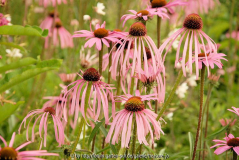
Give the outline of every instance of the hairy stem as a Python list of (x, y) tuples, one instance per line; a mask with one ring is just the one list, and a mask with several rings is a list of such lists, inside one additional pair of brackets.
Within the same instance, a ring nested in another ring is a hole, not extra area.
[(205, 70), (205, 66), (204, 63), (201, 70), (201, 74), (200, 87), (200, 104), (199, 113), (198, 124), (196, 136), (194, 147), (194, 150), (192, 160), (194, 160), (196, 156), (197, 145), (199, 137), (201, 122), (202, 114), (203, 102), (204, 84)]
[(157, 46), (159, 49), (160, 45), (160, 31), (161, 21), (161, 17), (157, 16)]
[(103, 43), (101, 42), (102, 47), (100, 51), (99, 52), (99, 72), (101, 76), (102, 74), (102, 70), (103, 56)]

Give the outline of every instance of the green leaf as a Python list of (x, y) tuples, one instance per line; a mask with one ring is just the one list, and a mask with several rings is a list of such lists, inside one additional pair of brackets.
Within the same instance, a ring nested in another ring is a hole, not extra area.
[(46, 72), (47, 71), (60, 69), (58, 68), (61, 66), (62, 60), (58, 60), (52, 59), (54, 60), (49, 60), (38, 63), (37, 68), (27, 70), (21, 74), (14, 77), (7, 83), (5, 84), (0, 87), (0, 93), (12, 87), (13, 86), (18, 84), (39, 74)]
[(208, 136), (207, 137), (206, 139), (210, 139), (221, 133), (227, 129), (228, 127), (228, 125), (224, 127), (219, 130)]
[(191, 132), (188, 132), (189, 141), (190, 147), (190, 157), (192, 157), (194, 146), (194, 141), (193, 136)]
[(43, 30), (40, 28), (36, 26), (30, 26), (26, 25), (24, 28), (24, 26), (16, 25), (9, 26), (5, 25), (0, 27), (0, 35), (14, 35), (21, 36), (19, 35), (33, 36), (46, 37), (48, 34), (48, 30)]
[(96, 152), (96, 154), (100, 154), (100, 153), (109, 149), (110, 149), (110, 146), (108, 146), (103, 149)]
[(8, 47), (11, 47), (19, 49), (24, 52), (26, 52), (26, 49), (25, 48), (18, 45), (14, 43), (10, 42), (0, 42), (0, 45), (4, 45)]
[(89, 146), (94, 137), (98, 131), (99, 131), (100, 127), (104, 121), (104, 117), (100, 122), (98, 122), (92, 131), (89, 138), (88, 142), (88, 146)]
[(1, 123), (6, 119), (12, 115), (20, 105), (24, 103), (24, 101), (20, 101), (15, 104), (6, 103), (2, 106), (0, 106), (0, 123)]
[(0, 73), (3, 73), (9, 70), (16, 69), (21, 67), (26, 66), (33, 64), (37, 62), (38, 61), (32, 58), (28, 57), (23, 59), (22, 59), (16, 62), (12, 63), (8, 65), (2, 66), (4, 67), (0, 67)]

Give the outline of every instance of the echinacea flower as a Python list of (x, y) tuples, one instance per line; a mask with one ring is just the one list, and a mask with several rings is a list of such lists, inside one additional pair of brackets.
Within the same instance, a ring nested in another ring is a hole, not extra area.
[(226, 109), (238, 115), (239, 117), (239, 108), (232, 107), (232, 109)]
[[(124, 109), (118, 112), (113, 121), (105, 141), (107, 142), (105, 143), (110, 143), (111, 137), (113, 136), (112, 140), (112, 144), (118, 143), (120, 136), (121, 138), (121, 148), (127, 148), (129, 147), (129, 143), (132, 131), (131, 132), (132, 128), (137, 126), (137, 138), (140, 144), (144, 143), (142, 144), (148, 145), (148, 143), (146, 139), (147, 134), (150, 133), (151, 139), (154, 144), (154, 133), (156, 137), (159, 140), (161, 132), (163, 134), (164, 134), (161, 128), (161, 123), (156, 120), (157, 114), (156, 114), (152, 111), (146, 108), (144, 101), (155, 100), (158, 98), (154, 95), (156, 94), (144, 95), (140, 95), (138, 89), (136, 92), (136, 96), (135, 96), (128, 94), (120, 96), (118, 97), (127, 102), (124, 103)], [(136, 126), (133, 126), (134, 122), (135, 120), (136, 122)], [(153, 127), (152, 129), (150, 123), (151, 123)]]
[[(163, 54), (163, 50), (166, 49), (163, 60), (165, 61), (165, 58), (169, 50), (172, 46), (173, 43), (178, 36), (183, 35), (180, 39), (176, 54), (175, 66), (179, 61), (180, 49), (182, 45), (182, 41), (185, 39), (182, 55), (182, 68), (184, 76), (186, 76), (186, 65), (184, 64), (188, 63), (188, 65), (191, 75), (192, 73), (192, 69), (193, 59), (195, 59), (196, 71), (196, 76), (198, 79), (199, 73), (199, 54), (202, 53), (200, 49), (202, 46), (203, 50), (203, 53), (211, 54), (212, 53), (217, 54), (217, 46), (215, 42), (207, 35), (202, 31), (203, 24), (202, 20), (200, 16), (196, 14), (191, 14), (186, 17), (184, 21), (183, 28), (180, 29), (173, 34), (160, 46), (159, 51), (159, 55)], [(205, 60), (208, 71), (208, 73), (210, 73), (209, 68), (209, 64), (207, 56), (207, 54)], [(206, 47), (204, 40), (204, 38), (207, 42), (207, 44), (209, 48), (209, 53), (207, 52)], [(193, 51), (193, 47), (194, 49), (195, 57), (192, 56)], [(199, 41), (200, 39), (201, 43), (200, 45)], [(168, 44), (168, 49), (167, 47)]]
[(118, 41), (117, 37), (118, 38), (114, 33), (115, 32), (111, 32), (105, 29), (105, 21), (101, 26), (98, 24), (97, 23), (94, 31), (93, 31), (90, 23), (90, 31), (84, 30), (76, 31), (74, 35), (73, 36), (74, 38), (79, 37), (85, 37), (86, 39), (90, 39), (85, 43), (84, 47), (90, 47), (90, 48), (95, 44), (96, 44), (96, 48), (100, 51), (102, 49), (102, 45), (104, 44), (108, 47), (110, 46), (109, 43), (110, 42), (116, 42)]
[(39, 5), (41, 5), (45, 7), (47, 7), (48, 5), (57, 6), (55, 5), (63, 3), (66, 4), (67, 2), (67, 0), (39, 0)]
[(183, 6), (187, 5), (187, 2), (185, 2), (181, 0), (176, 0), (168, 2), (165, 0), (150, 0), (150, 4), (152, 5), (148, 6), (147, 10), (150, 10), (156, 12), (156, 14), (160, 17), (162, 16), (159, 16), (163, 13), (161, 12), (166, 12), (167, 14), (167, 10), (170, 10), (168, 11), (172, 13), (174, 12), (172, 8), (172, 7), (176, 6), (180, 5), (178, 6)]
[(97, 63), (98, 61), (97, 54), (95, 54), (91, 55), (91, 50), (88, 50), (86, 55), (86, 52), (84, 50), (84, 48), (82, 45), (80, 52), (80, 64), (82, 68), (88, 68)]
[(101, 15), (105, 15), (105, 12), (103, 11), (105, 8), (104, 4), (100, 2), (98, 2), (96, 7), (93, 7), (96, 13), (100, 14)]
[(49, 153), (45, 150), (35, 150), (19, 151), (23, 148), (33, 142), (27, 142), (22, 144), (16, 148), (13, 147), (15, 138), (15, 131), (12, 135), (11, 139), (8, 145), (5, 139), (1, 136), (0, 137), (0, 138), (4, 144), (4, 145), (2, 148), (0, 145), (0, 160), (46, 160), (42, 158), (38, 158), (35, 156), (59, 156), (58, 154), (54, 153)]
[(8, 25), (9, 21), (6, 19), (2, 13), (0, 13), (0, 26), (7, 25)]
[[(125, 25), (126, 21), (130, 19), (134, 19), (138, 21), (140, 21), (145, 24), (145, 22), (151, 19), (152, 19), (155, 14), (156, 13), (149, 10), (141, 10), (138, 12), (134, 10), (129, 10), (129, 12), (133, 13), (131, 14), (127, 14), (122, 16), (121, 19), (121, 20), (125, 20), (123, 22), (123, 26)], [(166, 17), (168, 18), (167, 14), (162, 12), (163, 13), (159, 16), (162, 18)]]
[(61, 77), (62, 82), (67, 83), (65, 84), (69, 84), (75, 80), (76, 74), (76, 73), (67, 74), (63, 73), (62, 73), (60, 74), (59, 75), (60, 79)]
[[(158, 52), (158, 50), (155, 44), (152, 39), (148, 36), (147, 37), (147, 32), (146, 28), (144, 24), (140, 22), (135, 22), (130, 28), (128, 35), (121, 39), (124, 41), (121, 44), (115, 52), (114, 56), (112, 58), (111, 74), (113, 79), (116, 79), (118, 64), (121, 68), (120, 73), (121, 75), (125, 76), (128, 69), (127, 69), (130, 65), (131, 73), (131, 77), (132, 77), (137, 69), (140, 78), (141, 75), (141, 71), (144, 71), (146, 76), (149, 76), (149, 65), (152, 65), (153, 70), (151, 70), (155, 73), (157, 73), (157, 68), (160, 63), (161, 65), (161, 61), (162, 61), (160, 56), (155, 56)], [(149, 49), (151, 56), (152, 61), (149, 63), (145, 60), (149, 58), (147, 58), (147, 55), (145, 47)], [(131, 49), (131, 44), (134, 43), (132, 50)], [(132, 63), (130, 63), (129, 59), (132, 59)], [(127, 49), (125, 51), (125, 49), (126, 44), (127, 45)]]
[(226, 151), (230, 149), (234, 151), (238, 156), (239, 154), (239, 137), (235, 138), (232, 134), (230, 134), (223, 139), (225, 140), (216, 140), (218, 139), (212, 140), (217, 143), (217, 144), (209, 148), (213, 148), (219, 146), (221, 146), (215, 150), (214, 153), (218, 155), (221, 154)]
[[(49, 122), (51, 118), (52, 119), (54, 124), (55, 138), (59, 145), (60, 147), (63, 143), (64, 145), (64, 129), (61, 120), (63, 110), (60, 108), (59, 108), (60, 106), (61, 108), (60, 103), (58, 108), (59, 97), (50, 97), (50, 100), (44, 104), (42, 109), (39, 109), (33, 110), (27, 114), (27, 115), (23, 120), (18, 130), (20, 135), (20, 131), (23, 124), (24, 122), (24, 128), (26, 128), (26, 123), (28, 118), (30, 118), (27, 128), (26, 135), (27, 140), (29, 139), (28, 132), (29, 127), (31, 120), (32, 122), (33, 117), (36, 117), (35, 120), (34, 124), (32, 128), (32, 141), (34, 141), (35, 137), (35, 135), (34, 130), (37, 122), (40, 121), (39, 126), (39, 134), (42, 139), (43, 137), (44, 143), (44, 147), (46, 147), (47, 133), (48, 120)], [(42, 145), (42, 141), (41, 139), (41, 143), (40, 148)], [(44, 132), (44, 134), (42, 137), (42, 132)], [(64, 101), (63, 98), (61, 103)], [(51, 107), (54, 106), (56, 107)]]
[(239, 30), (235, 30), (237, 31), (232, 31), (231, 36), (230, 33), (227, 33), (226, 36), (228, 38), (232, 38), (238, 41), (239, 41)]
[(59, 16), (58, 12), (57, 12), (54, 10), (49, 12), (47, 17), (44, 19), (40, 25), (41, 28), (44, 29), (52, 30), (52, 28), (54, 21), (54, 17), (58, 18)]
[(221, 3), (217, 0), (189, 0), (185, 10), (186, 14), (195, 13), (207, 14), (209, 11), (210, 10), (214, 9), (216, 4), (220, 4)]
[[(101, 76), (97, 70), (93, 68), (88, 68), (85, 72), (81, 71), (82, 75), (78, 75), (82, 78), (68, 85), (68, 87), (73, 86), (73, 87), (67, 90), (67, 88), (65, 89), (64, 94), (64, 100), (68, 95), (72, 96), (72, 99), (70, 109), (70, 114), (75, 113), (75, 118), (78, 119), (78, 112), (80, 111), (83, 117), (86, 118), (85, 111), (86, 113), (87, 107), (86, 105), (85, 107), (85, 101), (87, 101), (89, 105), (89, 107), (92, 111), (95, 116), (96, 117), (89, 117), (97, 121), (100, 115), (101, 111), (101, 107), (103, 107), (103, 109), (106, 125), (109, 121), (109, 102), (108, 97), (110, 97), (113, 101), (113, 94), (111, 85), (105, 83), (100, 80)], [(112, 111), (113, 117), (115, 113), (115, 109), (114, 102), (112, 102)], [(89, 86), (91, 87), (90, 92), (90, 96), (86, 97), (86, 91), (89, 90), (88, 87)], [(67, 103), (65, 102), (64, 102), (62, 107), (66, 108)], [(93, 104), (92, 106), (90, 99), (93, 98)], [(79, 102), (81, 98), (81, 104), (79, 109)]]
[(60, 43), (61, 48), (68, 48), (66, 47), (73, 48), (74, 46), (73, 39), (71, 34), (63, 27), (62, 23), (59, 18), (57, 18), (55, 19), (55, 23), (52, 31), (52, 29), (51, 29), (48, 37), (46, 37), (45, 46), (47, 48), (48, 48), (49, 38), (52, 37), (53, 43), (53, 45), (58, 46)]
[(7, 0), (0, 0), (1, 4), (0, 2), (0, 6), (4, 6), (6, 1)]
[(235, 118), (232, 122), (232, 119), (220, 119), (219, 121), (223, 127), (224, 126), (231, 124), (229, 125), (232, 126), (235, 124), (236, 120)]

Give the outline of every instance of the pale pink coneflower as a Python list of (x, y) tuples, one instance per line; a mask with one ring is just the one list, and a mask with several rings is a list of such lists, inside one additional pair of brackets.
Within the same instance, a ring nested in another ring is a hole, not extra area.
[[(72, 36), (62, 25), (62, 23), (59, 18), (56, 18), (55, 21), (55, 26), (53, 28), (53, 32), (51, 28), (49, 31), (50, 31), (48, 38), (47, 36), (45, 42), (45, 47), (48, 48), (49, 38), (52, 37), (53, 41), (53, 45), (56, 46), (58, 46), (60, 44), (61, 48), (68, 48), (66, 47), (73, 48), (74, 46), (74, 45), (73, 41)], [(60, 40), (60, 43), (59, 42)]]
[[(46, 99), (50, 99), (49, 101), (44, 104), (42, 109), (39, 109), (33, 110), (27, 114), (27, 115), (23, 120), (18, 130), (18, 131), (20, 135), (20, 131), (23, 124), (24, 122), (24, 128), (26, 128), (26, 123), (28, 118), (30, 118), (30, 119), (27, 126), (26, 136), (27, 140), (29, 139), (28, 132), (30, 123), (35, 116), (36, 118), (32, 128), (32, 140), (33, 142), (35, 138), (35, 134), (34, 132), (36, 124), (38, 121), (39, 120), (40, 121), (39, 126), (39, 134), (41, 138), (42, 138), (40, 147), (42, 147), (42, 142), (44, 139), (44, 147), (46, 147), (47, 135), (47, 126), (49, 119), (49, 118), (53, 120), (55, 133), (55, 138), (59, 145), (60, 147), (63, 143), (64, 145), (64, 130), (61, 119), (63, 112), (59, 107), (61, 107), (59, 103), (59, 105), (57, 104), (59, 101), (59, 97), (46, 97)], [(44, 132), (44, 134), (42, 137), (42, 132)], [(62, 99), (62, 101), (61, 104), (63, 101)], [(54, 106), (56, 107), (51, 107)]]
[(221, 154), (226, 151), (230, 149), (234, 151), (235, 151), (236, 154), (239, 155), (239, 137), (235, 138), (232, 134), (227, 135), (229, 136), (225, 135), (227, 136), (223, 139), (225, 140), (216, 140), (218, 139), (212, 140), (217, 143), (217, 144), (209, 148), (213, 148), (219, 146), (221, 146), (215, 150), (214, 153), (218, 155)]
[(62, 4), (62, 3), (66, 4), (67, 2), (67, 0), (39, 0), (39, 5), (46, 7), (50, 5), (55, 6), (58, 4)]
[(44, 19), (40, 25), (41, 28), (44, 29), (48, 29), (49, 31), (52, 30), (53, 22), (54, 24), (54, 17), (58, 18), (59, 16), (58, 12), (57, 12), (53, 10), (54, 11), (51, 11), (49, 12), (47, 17)]
[(81, 37), (85, 37), (86, 39), (90, 39), (85, 43), (84, 48), (89, 47), (91, 48), (95, 43), (96, 45), (96, 49), (100, 51), (102, 49), (102, 45), (104, 44), (108, 47), (110, 46), (109, 43), (110, 42), (117, 42), (118, 40), (118, 33), (117, 35), (113, 32), (111, 32), (105, 29), (105, 21), (101, 26), (98, 24), (97, 23), (94, 31), (93, 31), (90, 23), (90, 31), (86, 30), (84, 30), (76, 31), (74, 35), (73, 36), (74, 38)]
[(192, 13), (196, 13), (207, 14), (209, 11), (210, 10), (214, 9), (216, 4), (220, 4), (221, 3), (217, 0), (188, 0), (188, 4), (185, 9), (186, 15)]
[(175, 11), (171, 8), (175, 6), (176, 6), (180, 5), (178, 6), (183, 6), (187, 5), (187, 2), (185, 2), (181, 0), (176, 0), (168, 2), (165, 0), (150, 0), (150, 6), (147, 7), (147, 11), (148, 10), (156, 12), (156, 14), (160, 17), (162, 16), (159, 16), (163, 13), (162, 12), (168, 13), (167, 12), (168, 9), (170, 13), (172, 13)]
[(75, 73), (68, 74), (62, 73), (60, 74), (59, 75), (60, 79), (61, 77), (62, 82), (65, 82), (63, 83), (68, 84), (74, 81), (77, 74)]
[[(121, 137), (121, 148), (128, 148), (132, 131), (131, 132), (132, 128), (137, 126), (137, 138), (140, 144), (142, 144), (149, 145), (146, 139), (147, 134), (150, 133), (151, 139), (154, 144), (154, 134), (158, 140), (159, 139), (161, 133), (164, 134), (164, 132), (162, 131), (160, 122), (156, 120), (157, 114), (156, 114), (152, 111), (150, 109), (146, 109), (146, 107), (144, 103), (144, 101), (156, 100), (157, 98), (155, 94), (144, 95), (140, 95), (138, 89), (135, 96), (128, 94), (117, 97), (119, 98), (123, 101), (125, 101), (123, 110), (119, 111), (113, 120), (110, 129), (106, 138), (106, 143), (110, 143), (111, 137), (113, 136), (112, 140), (112, 144), (118, 143), (120, 135)], [(134, 124), (133, 119), (136, 121), (136, 126), (131, 125)], [(150, 123), (151, 123), (153, 127), (152, 129)], [(135, 119), (133, 118), (135, 115)]]
[(95, 54), (91, 55), (91, 51), (89, 48), (87, 52), (85, 52), (84, 48), (82, 45), (80, 52), (80, 66), (85, 69), (90, 68), (88, 67), (92, 67), (92, 65), (97, 64), (98, 60), (97, 54)]
[[(162, 62), (161, 57), (159, 56), (155, 56), (158, 52), (158, 50), (155, 44), (152, 39), (148, 36), (147, 37), (147, 32), (146, 28), (144, 24), (140, 22), (135, 22), (130, 28), (128, 35), (123, 38), (122, 37), (123, 41), (121, 44), (115, 52), (114, 56), (112, 58), (111, 74), (113, 79), (116, 79), (118, 65), (120, 65), (121, 70), (120, 73), (121, 75), (125, 76), (128, 71), (127, 67), (131, 66), (131, 77), (132, 77), (137, 69), (140, 78), (141, 73), (142, 69), (144, 71), (146, 76), (149, 76), (149, 65), (152, 65), (153, 71), (155, 73), (157, 73), (157, 68)], [(143, 59), (148, 59), (145, 47), (147, 47), (151, 54), (152, 60), (149, 64), (147, 60), (142, 62)], [(131, 45), (133, 42), (133, 47), (131, 50)], [(132, 63), (128, 60), (132, 58)], [(126, 44), (127, 45), (127, 49), (125, 51), (125, 49)]]
[[(192, 69), (193, 59), (195, 59), (196, 71), (196, 76), (198, 79), (199, 73), (199, 54), (202, 53), (200, 49), (202, 46), (203, 50), (203, 53), (207, 53), (205, 56), (205, 60), (208, 71), (208, 73), (210, 73), (209, 68), (209, 66), (207, 54), (211, 54), (212, 53), (217, 54), (217, 44), (207, 35), (202, 31), (203, 24), (202, 20), (200, 16), (196, 14), (191, 14), (186, 17), (184, 21), (183, 28), (180, 29), (173, 34), (160, 46), (159, 51), (159, 55), (160, 57), (162, 53), (163, 54), (164, 49), (166, 49), (166, 52), (164, 54), (163, 61), (165, 61), (165, 58), (174, 41), (176, 40), (178, 36), (183, 35), (180, 39), (176, 54), (175, 66), (181, 60), (179, 59), (180, 53), (180, 49), (182, 45), (182, 41), (185, 39), (182, 55), (182, 68), (184, 76), (186, 76), (186, 65), (184, 64), (188, 63), (188, 65), (191, 75), (192, 73)], [(204, 39), (206, 40), (208, 45), (207, 45), (209, 49), (209, 53), (207, 52), (205, 42), (204, 44)], [(192, 55), (194, 49), (195, 57), (192, 56)], [(201, 43), (198, 43), (200, 39)], [(187, 57), (188, 59), (185, 58)]]
[(236, 120), (235, 118), (232, 122), (232, 119), (220, 119), (219, 122), (220, 122), (222, 126), (227, 126), (228, 125), (233, 126), (235, 124)]
[[(81, 113), (84, 118), (86, 118), (85, 111), (86, 113), (87, 106), (85, 106), (85, 101), (88, 101), (89, 107), (92, 111), (95, 116), (96, 117), (89, 117), (97, 121), (100, 115), (101, 111), (101, 107), (103, 107), (103, 109), (106, 125), (109, 121), (108, 115), (109, 113), (109, 104), (108, 95), (113, 101), (113, 94), (112, 89), (115, 89), (109, 84), (107, 84), (101, 81), (100, 78), (101, 76), (97, 70), (93, 68), (88, 68), (85, 72), (81, 71), (82, 74), (78, 75), (82, 78), (68, 85), (68, 87), (74, 86), (73, 87), (67, 90), (67, 88), (65, 89), (64, 94), (64, 98), (65, 98), (70, 95), (72, 96), (72, 102), (70, 107), (71, 109), (70, 111), (71, 115), (74, 111), (76, 113), (75, 118), (78, 119), (78, 112), (80, 111)], [(90, 91), (90, 95), (87, 100), (86, 98), (86, 92), (88, 88), (89, 83), (93, 84)], [(114, 117), (115, 111), (115, 106), (113, 102), (112, 103), (112, 113)], [(63, 107), (66, 108), (67, 103), (63, 102)], [(90, 99), (93, 98), (93, 105), (91, 105)], [(81, 100), (80, 110), (79, 109), (79, 102), (80, 98)]]
[(35, 156), (59, 156), (58, 154), (54, 153), (49, 153), (45, 150), (35, 150), (19, 151), (23, 148), (28, 145), (32, 143), (33, 142), (27, 142), (22, 144), (16, 148), (13, 147), (15, 138), (15, 131), (12, 135), (11, 139), (8, 145), (6, 140), (1, 136), (0, 137), (4, 145), (2, 148), (0, 145), (0, 159), (3, 160), (46, 160), (42, 158), (38, 158)]
[(7, 25), (8, 25), (9, 21), (6, 19), (2, 13), (0, 13), (0, 26)]
[(226, 109), (238, 115), (239, 117), (239, 108), (232, 107), (232, 109)]
[[(153, 18), (153, 16), (157, 13), (149, 10), (141, 10), (138, 12), (134, 10), (129, 10), (129, 12), (133, 13), (131, 14), (127, 14), (122, 16), (121, 19), (121, 20), (125, 20), (123, 22), (123, 26), (125, 25), (126, 21), (130, 19), (134, 19), (138, 21), (142, 21), (140, 22), (144, 23), (149, 20)], [(163, 12), (159, 15), (162, 19), (165, 17), (169, 18), (167, 14)]]

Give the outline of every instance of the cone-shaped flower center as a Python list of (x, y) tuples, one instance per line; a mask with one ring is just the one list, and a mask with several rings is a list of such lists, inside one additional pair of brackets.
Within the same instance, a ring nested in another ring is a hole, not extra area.
[(194, 14), (194, 13), (189, 15), (185, 18), (183, 26), (186, 28), (191, 29), (202, 29), (203, 25), (203, 23), (201, 18), (198, 14)]
[(59, 16), (58, 12), (55, 13), (54, 9), (52, 12), (51, 10), (48, 14), (48, 16), (54, 18), (54, 17), (56, 13), (56, 17), (60, 17)]
[(137, 96), (134, 96), (130, 98), (126, 101), (125, 105), (124, 105), (126, 110), (134, 112), (141, 111), (145, 108), (144, 104), (141, 100), (141, 98)]
[(62, 22), (60, 20), (56, 20), (55, 23), (55, 27), (58, 28), (62, 27)]
[[(206, 57), (206, 54), (204, 53), (200, 53), (199, 55), (198, 53), (198, 57)], [(208, 58), (209, 54), (209, 52), (207, 55)]]
[(100, 75), (98, 71), (94, 68), (90, 68), (86, 70), (83, 75), (84, 80), (89, 81), (96, 81), (100, 80)]
[(130, 35), (135, 36), (145, 36), (147, 32), (146, 28), (144, 24), (140, 22), (135, 22), (135, 23), (131, 25), (129, 32)]
[(114, 31), (118, 32), (122, 32), (122, 30), (118, 29), (114, 29)]
[(151, 2), (151, 4), (152, 8), (156, 8), (165, 6), (167, 3), (167, 1), (165, 0), (150, 0)]
[(139, 14), (141, 13), (143, 17), (144, 16), (149, 14), (149, 11), (146, 10), (142, 10), (136, 13)]
[(44, 110), (44, 112), (47, 112), (51, 114), (51, 115), (55, 115), (56, 112), (54, 108), (52, 107), (46, 107)]
[(102, 38), (106, 37), (107, 35), (108, 37), (108, 30), (107, 30), (103, 28), (99, 28), (95, 30), (94, 33), (95, 37)]
[(16, 150), (14, 148), (10, 147), (3, 147), (0, 151), (0, 160), (17, 160), (17, 155), (18, 155)]
[(239, 138), (234, 138), (230, 139), (227, 143), (228, 146), (233, 146), (234, 147), (239, 146)]

